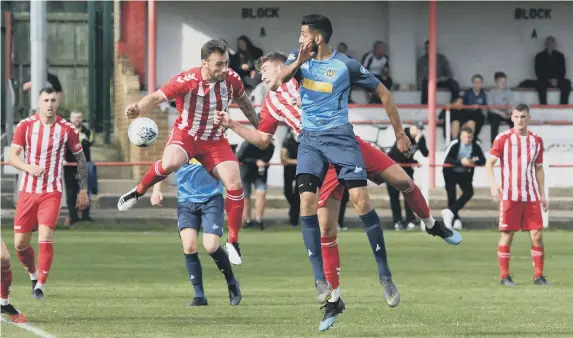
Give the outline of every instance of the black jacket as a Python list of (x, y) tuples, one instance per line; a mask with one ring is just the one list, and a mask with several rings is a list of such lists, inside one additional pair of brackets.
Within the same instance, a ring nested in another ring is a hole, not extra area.
[(565, 78), (566, 72), (565, 59), (563, 53), (554, 50), (550, 55), (546, 49), (536, 55), (535, 60), (535, 72), (538, 80), (543, 81), (547, 81), (550, 79), (556, 79), (560, 80)]
[(404, 129), (406, 136), (410, 139), (411, 145), (410, 156), (406, 157), (404, 154), (399, 151), (397, 145), (396, 141), (393, 146), (389, 152), (388, 151), (388, 156), (398, 163), (418, 163), (413, 157), (418, 149), (424, 157), (428, 156), (429, 152), (426, 145), (425, 137), (423, 135), (417, 144), (416, 141), (410, 134), (410, 128), (408, 127)]
[(259, 175), (258, 168), (256, 164), (257, 160), (261, 160), (268, 163), (272, 157), (275, 149), (274, 145), (271, 143), (267, 149), (262, 150), (256, 146), (244, 141), (240, 146), (237, 154), (237, 158), (241, 165), (240, 169), (241, 177), (242, 179), (251, 181), (258, 177), (262, 177), (266, 182), (268, 170), (268, 165), (266, 168), (262, 176)]
[[(450, 164), (457, 167), (463, 167), (461, 161), (457, 158), (460, 145), (460, 139), (456, 139), (451, 141), (446, 150), (446, 157), (444, 161), (445, 164)], [(472, 146), (472, 150), (471, 157), (477, 157), (478, 159), (475, 164), (478, 166), (484, 165), (486, 161), (480, 142), (474, 139)], [(448, 175), (454, 173), (453, 167), (443, 167), (443, 174)], [(474, 171), (474, 167), (464, 167), (466, 169), (466, 173), (473, 177)]]

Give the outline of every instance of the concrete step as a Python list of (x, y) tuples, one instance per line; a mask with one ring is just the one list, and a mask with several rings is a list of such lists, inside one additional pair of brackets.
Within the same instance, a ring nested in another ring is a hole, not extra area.
[[(91, 160), (95, 162), (103, 161), (114, 162), (118, 162), (125, 161), (125, 158), (121, 152), (112, 145), (98, 145), (91, 148)], [(103, 179), (120, 179), (131, 180), (133, 175), (132, 174), (132, 167), (107, 167), (101, 166), (97, 168), (98, 174), (98, 178)]]

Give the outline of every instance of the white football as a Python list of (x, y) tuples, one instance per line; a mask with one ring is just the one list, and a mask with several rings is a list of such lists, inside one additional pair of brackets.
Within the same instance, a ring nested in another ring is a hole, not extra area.
[(139, 147), (147, 147), (153, 144), (156, 140), (158, 136), (158, 126), (152, 119), (144, 117), (139, 117), (132, 121), (128, 129), (128, 136), (131, 143)]

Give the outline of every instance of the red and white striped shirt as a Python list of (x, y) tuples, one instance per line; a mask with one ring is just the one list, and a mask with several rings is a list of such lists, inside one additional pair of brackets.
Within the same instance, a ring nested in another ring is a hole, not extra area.
[(196, 67), (189, 70), (182, 72), (165, 85), (160, 89), (164, 94), (168, 100), (176, 99), (176, 105), (179, 115), (174, 124), (173, 128), (177, 128), (188, 133), (193, 136), (202, 140), (217, 140), (224, 136), (223, 134), (224, 130), (220, 127), (214, 128), (214, 112), (226, 110), (232, 99), (237, 99), (243, 96), (245, 92), (243, 84), (238, 74), (229, 68), (225, 80), (218, 82), (208, 82), (204, 81), (201, 75), (201, 67)]
[(66, 146), (75, 154), (83, 151), (78, 132), (71, 123), (58, 116), (53, 124), (49, 125), (44, 125), (40, 120), (38, 113), (20, 122), (17, 126), (13, 137), (12, 144), (23, 148), (24, 154), (24, 161), (28, 164), (37, 165), (45, 169), (43, 175), (36, 177), (26, 172), (24, 172), (21, 178), (19, 191), (31, 193), (36, 193), (63, 192), (62, 174), (64, 157), (66, 150)]
[(296, 79), (292, 79), (281, 86), (275, 91), (269, 91), (266, 96), (260, 111), (260, 118), (258, 130), (268, 134), (274, 134), (280, 122), (286, 123), (290, 129), (298, 135), (301, 130), (301, 110), (296, 104), (300, 97), (298, 85)]
[(501, 163), (503, 200), (529, 202), (535, 202), (540, 200), (538, 188), (535, 172), (535, 166), (543, 163), (543, 155), (544, 149), (541, 137), (531, 132), (526, 136), (520, 136), (512, 129), (499, 134), (494, 141), (491, 149), (490, 154), (500, 159)]

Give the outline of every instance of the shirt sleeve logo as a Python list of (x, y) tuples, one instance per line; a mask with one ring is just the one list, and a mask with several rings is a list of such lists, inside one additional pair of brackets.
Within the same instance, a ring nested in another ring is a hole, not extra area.
[(363, 65), (362, 67), (361, 65), (360, 70), (361, 73), (366, 75), (370, 73), (369, 72)]

